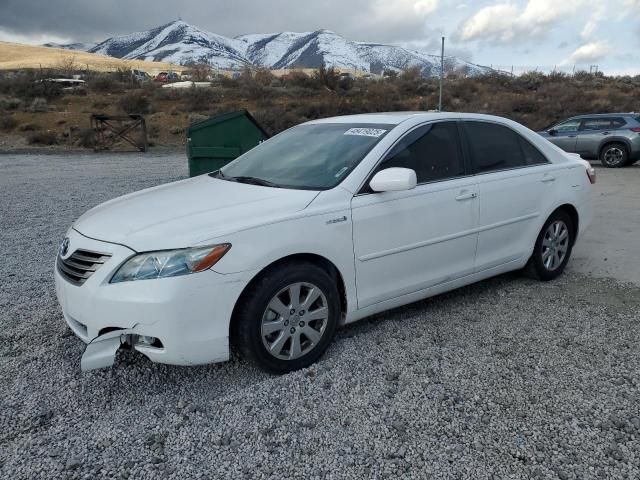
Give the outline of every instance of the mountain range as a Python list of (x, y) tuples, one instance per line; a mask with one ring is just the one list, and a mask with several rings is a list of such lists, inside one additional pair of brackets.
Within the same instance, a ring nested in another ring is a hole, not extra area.
[[(181, 20), (177, 20), (147, 31), (112, 37), (94, 46), (89, 45), (88, 52), (102, 54), (124, 59), (134, 59), (185, 64), (192, 62), (204, 62), (221, 69), (236, 69), (244, 66), (263, 67), (273, 69), (333, 67), (380, 74), (387, 70), (398, 71), (417, 66), (425, 77), (436, 76), (440, 74), (440, 57), (394, 45), (351, 41), (334, 32), (324, 29), (305, 33), (287, 32), (267, 34), (251, 34), (230, 38), (203, 30)], [(466, 75), (476, 75), (488, 72), (490, 68), (478, 65), (450, 56), (445, 58), (445, 71), (456, 71)], [(60, 46), (64, 48), (81, 48), (74, 44)]]

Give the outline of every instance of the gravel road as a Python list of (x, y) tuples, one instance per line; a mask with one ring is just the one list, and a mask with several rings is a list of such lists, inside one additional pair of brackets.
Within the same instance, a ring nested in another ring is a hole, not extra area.
[[(585, 274), (604, 259), (598, 250), (590, 264), (589, 237), (581, 247), (579, 265), (556, 282), (541, 284), (510, 274), (380, 315), (341, 330), (323, 360), (309, 369), (278, 377), (263, 373), (237, 359), (221, 365), (185, 368), (152, 364), (141, 355), (120, 352), (115, 369), (80, 373), (79, 364), (84, 345), (66, 328), (54, 295), (52, 272), (57, 246), (69, 224), (87, 208), (118, 195), (186, 176), (186, 163), (182, 155), (0, 155), (0, 380), (0, 479), (56, 478), (270, 478), (597, 479), (640, 479), (640, 285)], [(622, 173), (600, 170), (599, 189), (626, 179), (628, 188), (640, 189), (640, 167)], [(640, 232), (637, 217), (630, 208), (618, 228), (637, 239)], [(639, 264), (638, 256), (628, 259), (622, 273)]]

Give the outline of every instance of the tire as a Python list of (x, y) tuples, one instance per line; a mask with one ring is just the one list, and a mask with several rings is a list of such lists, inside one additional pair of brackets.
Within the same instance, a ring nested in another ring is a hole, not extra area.
[(629, 154), (626, 145), (622, 143), (611, 143), (604, 146), (601, 151), (599, 157), (602, 164), (608, 168), (620, 168), (626, 166), (629, 160)]
[[(272, 373), (285, 373), (307, 367), (319, 359), (331, 343), (341, 314), (340, 295), (335, 282), (325, 271), (312, 263), (304, 262), (296, 262), (268, 270), (251, 285), (241, 296), (234, 316), (233, 331), (233, 340), (242, 357), (252, 362), (262, 369)], [(298, 301), (294, 300), (297, 292)]]
[[(537, 238), (533, 252), (524, 270), (525, 274), (530, 277), (542, 281), (549, 281), (554, 279), (562, 274), (570, 258), (575, 240), (574, 227), (572, 219), (566, 212), (560, 210), (553, 213), (545, 223), (540, 232)], [(566, 232), (566, 237), (564, 237), (562, 232)]]

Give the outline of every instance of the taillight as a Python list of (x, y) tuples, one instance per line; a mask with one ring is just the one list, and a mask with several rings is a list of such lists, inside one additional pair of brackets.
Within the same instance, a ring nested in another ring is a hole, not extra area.
[(586, 168), (586, 172), (590, 182), (592, 185), (596, 183), (596, 172), (594, 168), (590, 166)]
[(636, 133), (640, 133), (640, 128), (631, 128), (631, 132), (632, 131)]

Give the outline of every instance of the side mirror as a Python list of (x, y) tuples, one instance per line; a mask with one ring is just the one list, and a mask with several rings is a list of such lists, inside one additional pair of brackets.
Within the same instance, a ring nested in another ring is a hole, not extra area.
[(551, 129), (548, 131), (549, 135), (553, 136), (557, 134), (559, 132), (555, 129)]
[(382, 170), (375, 174), (369, 185), (374, 192), (401, 191), (410, 190), (416, 187), (417, 183), (417, 179), (415, 171), (411, 169), (394, 167)]

